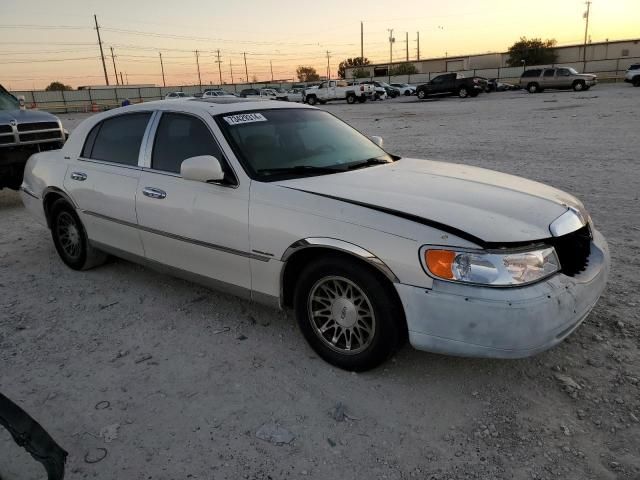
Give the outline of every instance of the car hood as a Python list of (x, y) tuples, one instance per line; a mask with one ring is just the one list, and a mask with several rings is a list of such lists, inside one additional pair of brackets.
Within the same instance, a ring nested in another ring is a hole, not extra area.
[(6, 124), (14, 120), (18, 123), (26, 123), (44, 121), (58, 121), (58, 118), (47, 112), (35, 110), (23, 110), (17, 109), (15, 110), (0, 110), (0, 124)]
[(597, 76), (593, 74), (577, 74), (579, 75), (575, 75), (578, 77), (592, 79), (597, 78)]
[(471, 166), (424, 160), (403, 158), (397, 162), (335, 174), (275, 182), (281, 186), (364, 206), (441, 228), (455, 234), (462, 233), (488, 244), (498, 244), (518, 242), (530, 242), (552, 237), (548, 226), (571, 206), (586, 214), (581, 203), (571, 195), (549, 186), (519, 177)]

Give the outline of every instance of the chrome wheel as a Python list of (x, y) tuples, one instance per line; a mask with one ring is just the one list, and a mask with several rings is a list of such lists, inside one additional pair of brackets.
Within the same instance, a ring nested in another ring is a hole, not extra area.
[(468, 95), (467, 89), (463, 87), (461, 89), (460, 87), (459, 94), (458, 92), (460, 98), (466, 98)]
[(371, 303), (365, 293), (353, 282), (343, 277), (334, 276), (323, 278), (316, 282), (310, 291), (308, 299), (308, 314), (313, 330), (323, 343), (333, 350), (342, 354), (356, 354), (366, 349), (372, 342), (376, 327), (375, 317)]
[(63, 212), (59, 214), (57, 221), (56, 230), (61, 247), (67, 256), (74, 260), (79, 258), (82, 250), (82, 243), (79, 228), (73, 216), (67, 212)]

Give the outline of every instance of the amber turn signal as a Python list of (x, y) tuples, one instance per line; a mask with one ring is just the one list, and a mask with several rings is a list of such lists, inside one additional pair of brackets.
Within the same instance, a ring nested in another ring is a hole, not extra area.
[(430, 272), (435, 276), (446, 279), (453, 279), (454, 277), (452, 270), (453, 263), (456, 256), (456, 252), (447, 250), (427, 250), (425, 253), (425, 262)]

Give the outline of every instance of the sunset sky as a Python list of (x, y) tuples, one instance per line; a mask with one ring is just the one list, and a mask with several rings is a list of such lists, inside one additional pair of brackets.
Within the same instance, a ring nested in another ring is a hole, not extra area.
[[(178, 2), (142, 0), (67, 0), (55, 2), (28, 0), (0, 0), (0, 83), (13, 90), (42, 88), (55, 79), (74, 86), (105, 83), (92, 14), (98, 15), (110, 82), (115, 83), (110, 47), (114, 48), (117, 69), (127, 76), (130, 84), (162, 84), (158, 52), (162, 51), (167, 85), (198, 84), (194, 50), (200, 50), (200, 66), (203, 84), (219, 83), (216, 49), (220, 50), (223, 82), (231, 82), (231, 68), (235, 82), (246, 80), (243, 55), (246, 51), (249, 79), (271, 80), (270, 61), (275, 79), (292, 79), (297, 65), (312, 65), (322, 74), (326, 73), (328, 49), (333, 77), (341, 59), (360, 55), (360, 21), (364, 22), (364, 54), (373, 62), (386, 62), (389, 58), (388, 28), (395, 29), (394, 60), (406, 58), (405, 32), (409, 32), (409, 57), (416, 57), (416, 31), (420, 32), (421, 58), (449, 55), (505, 51), (519, 36), (553, 38), (561, 45), (583, 42), (585, 2), (578, 0), (537, 0), (533, 3), (510, 0), (460, 0), (452, 3), (439, 0), (404, 0), (400, 2), (369, 0), (322, 0), (291, 2), (264, 0), (224, 1), (182, 0)], [(592, 41), (599, 41), (640, 37), (640, 0), (594, 0), (591, 9), (590, 34)]]

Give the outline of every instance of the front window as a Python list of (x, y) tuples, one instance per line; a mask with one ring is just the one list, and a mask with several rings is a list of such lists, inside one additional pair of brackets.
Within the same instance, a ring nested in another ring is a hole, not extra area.
[(273, 109), (217, 115), (216, 120), (241, 162), (252, 177), (265, 181), (269, 181), (313, 175), (335, 173), (378, 163), (387, 163), (395, 159), (367, 138), (351, 127), (325, 111), (306, 109)]
[(0, 87), (0, 110), (15, 110), (20, 108), (19, 102), (16, 98)]

